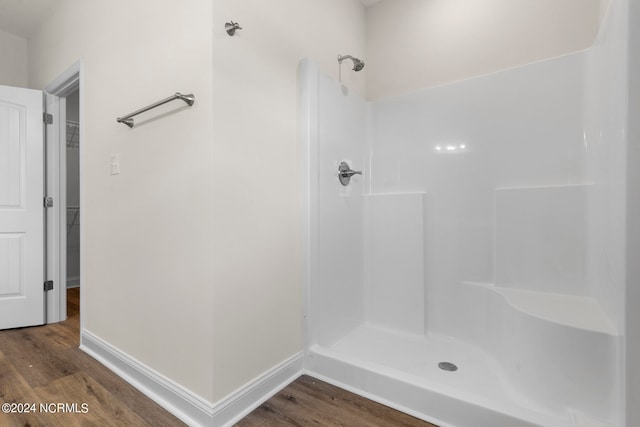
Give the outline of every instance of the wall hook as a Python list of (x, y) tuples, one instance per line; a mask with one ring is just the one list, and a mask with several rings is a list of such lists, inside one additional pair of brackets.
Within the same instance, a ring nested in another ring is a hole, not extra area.
[(225, 23), (225, 29), (229, 36), (234, 36), (236, 30), (241, 30), (242, 28), (239, 24), (232, 21)]

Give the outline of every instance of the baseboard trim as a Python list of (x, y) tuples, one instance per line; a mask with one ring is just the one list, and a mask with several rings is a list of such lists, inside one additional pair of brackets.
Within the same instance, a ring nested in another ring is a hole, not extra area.
[(83, 330), (81, 334), (81, 342), (80, 349), (90, 355), (165, 409), (190, 426), (197, 425), (207, 426), (211, 424), (211, 420), (213, 416), (213, 405), (190, 391), (120, 350), (88, 331)]
[(223, 399), (217, 402), (214, 406), (213, 426), (221, 426), (228, 427), (237, 422), (299, 377), (303, 371), (303, 353), (299, 352), (243, 386)]
[(79, 287), (80, 285), (80, 276), (77, 276), (73, 277), (68, 277), (66, 282), (67, 288), (72, 288)]
[(301, 375), (303, 368), (303, 357), (301, 351), (238, 389), (216, 403), (209, 402), (120, 350), (88, 331), (82, 330), (80, 349), (94, 358), (182, 421), (191, 426), (231, 426)]

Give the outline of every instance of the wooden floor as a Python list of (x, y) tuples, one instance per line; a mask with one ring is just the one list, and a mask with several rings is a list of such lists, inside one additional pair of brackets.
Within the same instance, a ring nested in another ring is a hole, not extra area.
[[(180, 421), (88, 355), (79, 350), (79, 288), (68, 290), (68, 319), (63, 322), (37, 327), (0, 331), (0, 404), (15, 404), (12, 409), (26, 409), (17, 404), (35, 404), (28, 407), (31, 413), (0, 413), (0, 427), (108, 426), (185, 426)], [(235, 425), (243, 427), (294, 426), (338, 426), (353, 427), (398, 426), (435, 427), (430, 424), (307, 376), (302, 376)], [(61, 410), (56, 404), (69, 404)]]
[[(79, 350), (79, 288), (68, 290), (68, 319), (63, 322), (37, 327), (0, 331), (0, 403), (24, 403), (35, 404), (35, 413), (21, 414), (0, 412), (0, 427), (93, 426), (185, 426), (180, 421), (85, 353)], [(65, 409), (73, 412), (63, 413), (52, 403), (78, 404)], [(40, 408), (40, 404), (53, 411), (48, 413)], [(82, 404), (87, 404), (88, 411), (84, 414)]]
[(305, 427), (309, 426), (380, 427), (400, 426), (409, 427), (437, 427), (432, 424), (420, 420), (311, 377), (303, 375), (235, 425), (239, 427), (293, 426)]

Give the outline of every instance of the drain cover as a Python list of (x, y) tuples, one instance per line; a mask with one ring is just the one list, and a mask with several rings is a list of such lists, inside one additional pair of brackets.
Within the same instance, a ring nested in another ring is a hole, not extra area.
[(456, 365), (450, 362), (440, 362), (439, 364), (438, 362), (438, 367), (443, 370), (452, 372), (457, 370), (458, 368)]

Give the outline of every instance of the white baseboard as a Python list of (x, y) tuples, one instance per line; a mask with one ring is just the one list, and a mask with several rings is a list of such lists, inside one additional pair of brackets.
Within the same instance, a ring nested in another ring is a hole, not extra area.
[(213, 426), (217, 427), (220, 426), (228, 427), (237, 422), (296, 379), (302, 374), (303, 368), (303, 353), (299, 352), (243, 386), (223, 399), (217, 402), (214, 406)]
[(80, 349), (86, 352), (165, 409), (190, 426), (210, 426), (213, 415), (213, 404), (198, 396), (132, 357), (111, 345), (90, 332), (83, 329), (81, 336), (81, 342)]
[(77, 277), (69, 277), (68, 276), (66, 286), (67, 284), (67, 288), (75, 288), (80, 286), (80, 276), (75, 276)]
[(238, 421), (294, 380), (301, 374), (303, 369), (302, 352), (296, 354), (263, 374), (216, 403), (211, 403), (101, 339), (89, 331), (83, 330), (81, 334), (81, 342), (80, 349), (86, 352), (165, 409), (190, 426), (227, 427)]

